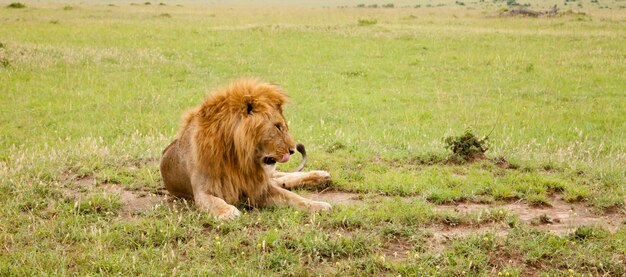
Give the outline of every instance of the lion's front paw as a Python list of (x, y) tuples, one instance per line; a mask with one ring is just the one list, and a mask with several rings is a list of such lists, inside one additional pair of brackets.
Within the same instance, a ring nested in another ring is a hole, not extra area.
[(331, 177), (329, 172), (320, 170), (315, 170), (317, 171), (313, 171), (309, 172), (310, 176), (308, 180), (307, 179), (308, 183), (315, 184), (326, 184), (330, 181)]
[(329, 172), (321, 170), (317, 170), (319, 171), (313, 171), (321, 180), (325, 181), (329, 181), (331, 178), (331, 176)]
[(214, 216), (219, 220), (232, 220), (240, 216), (240, 211), (235, 207), (231, 205), (227, 205), (219, 208), (214, 212)]
[(332, 208), (332, 207), (329, 203), (317, 201), (311, 201), (308, 207), (308, 210), (311, 212), (315, 212), (319, 211), (326, 212), (330, 212)]

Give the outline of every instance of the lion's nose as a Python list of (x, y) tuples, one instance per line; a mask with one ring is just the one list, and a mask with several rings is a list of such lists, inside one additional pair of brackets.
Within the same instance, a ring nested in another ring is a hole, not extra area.
[(292, 155), (296, 152), (292, 149), (289, 149), (289, 154)]

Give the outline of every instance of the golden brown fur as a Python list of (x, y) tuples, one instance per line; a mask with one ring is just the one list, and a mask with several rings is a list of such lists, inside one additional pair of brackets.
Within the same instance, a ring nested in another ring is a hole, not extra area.
[(207, 97), (199, 107), (190, 110), (184, 115), (180, 133), (177, 138), (164, 150), (160, 168), (166, 189), (174, 195), (194, 200), (199, 208), (210, 212), (218, 218), (232, 219), (240, 214), (233, 205), (243, 202), (256, 207), (283, 203), (310, 210), (330, 210), (330, 204), (306, 199), (284, 189), (300, 185), (315, 184), (328, 181), (330, 177), (326, 171), (316, 171), (295, 174), (274, 172), (275, 162), (285, 162), (295, 147), (282, 111), (282, 106), (289, 100), (278, 86), (260, 82), (256, 79), (238, 80)]

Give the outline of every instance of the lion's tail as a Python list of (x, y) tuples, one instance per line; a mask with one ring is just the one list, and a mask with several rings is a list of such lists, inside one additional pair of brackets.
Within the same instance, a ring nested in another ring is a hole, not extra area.
[(303, 144), (299, 143), (296, 146), (297, 151), (301, 153), (302, 157), (302, 160), (299, 166), (294, 170), (291, 172), (297, 172), (301, 171), (304, 167), (306, 163), (306, 158), (307, 156), (305, 148)]

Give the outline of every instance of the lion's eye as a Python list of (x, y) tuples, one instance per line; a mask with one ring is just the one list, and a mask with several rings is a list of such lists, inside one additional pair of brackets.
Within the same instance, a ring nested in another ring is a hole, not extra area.
[(275, 124), (275, 127), (280, 131), (282, 131), (282, 128), (280, 124)]

